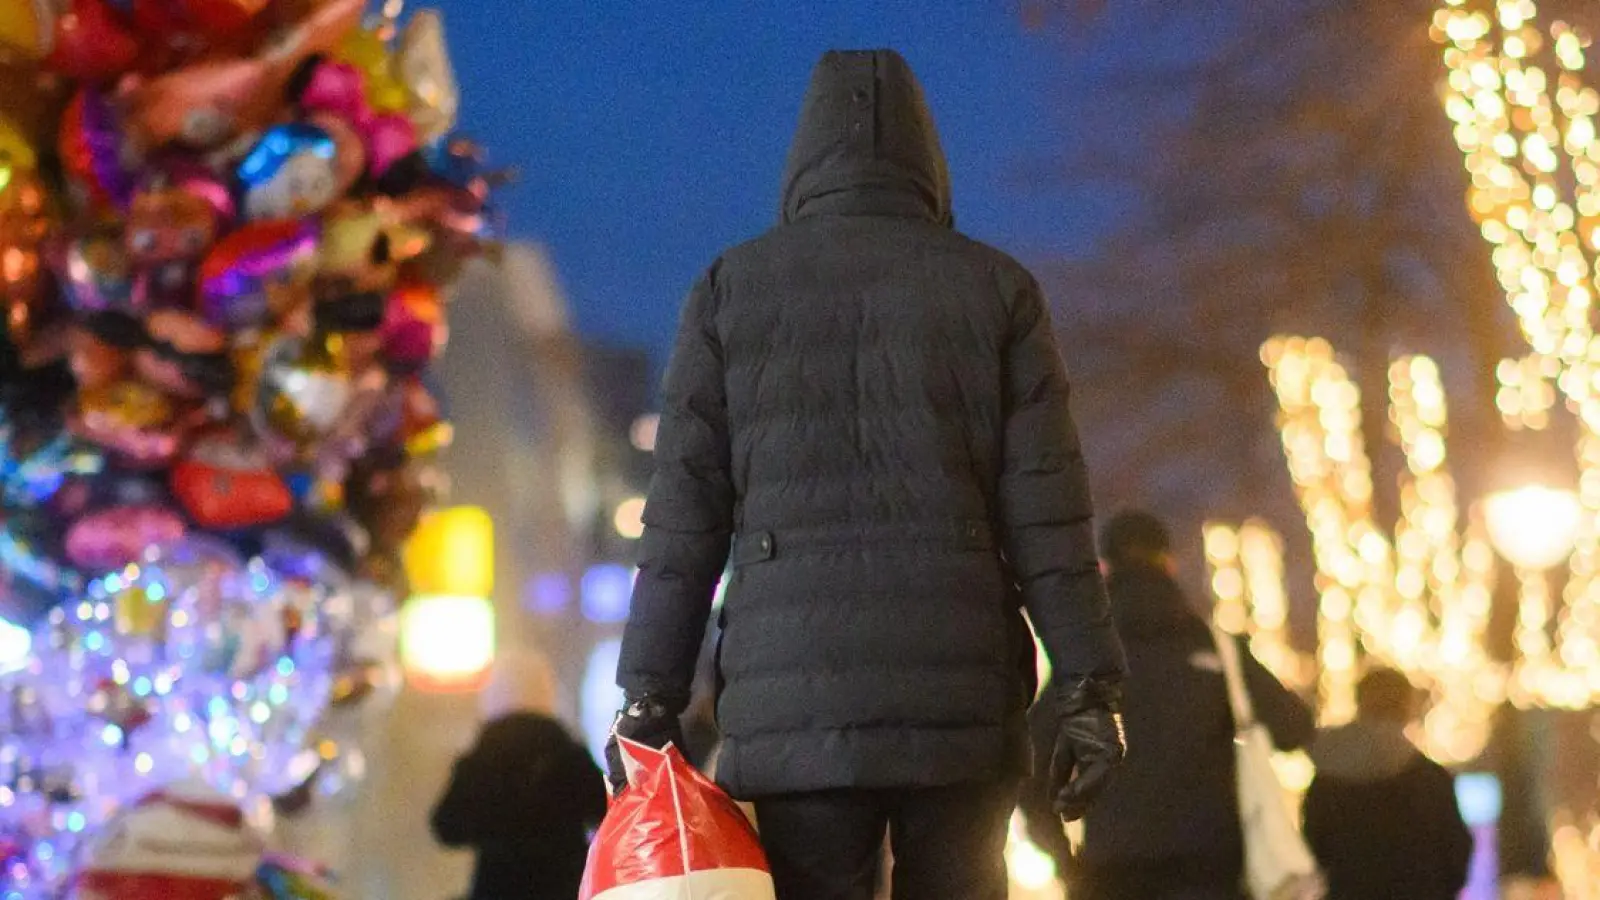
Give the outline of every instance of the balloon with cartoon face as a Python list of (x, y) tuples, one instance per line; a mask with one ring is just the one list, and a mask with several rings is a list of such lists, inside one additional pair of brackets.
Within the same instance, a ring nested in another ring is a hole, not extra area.
[(328, 130), (303, 123), (290, 123), (270, 128), (238, 165), (237, 176), (244, 188), (243, 206), (246, 217), (254, 220), (298, 218), (319, 212), (345, 193), (352, 182), (338, 160), (338, 144)]
[(193, 301), (194, 264), (204, 254), (234, 214), (234, 202), (228, 189), (217, 176), (196, 163), (181, 160), (164, 163), (144, 179), (132, 195), (124, 236), (128, 257), (140, 271), (138, 288), (148, 306), (185, 306)]

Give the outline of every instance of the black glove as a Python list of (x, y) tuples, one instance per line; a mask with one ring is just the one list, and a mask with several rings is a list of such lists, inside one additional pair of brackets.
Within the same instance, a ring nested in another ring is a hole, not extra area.
[(1081, 819), (1109, 782), (1114, 771), (1126, 755), (1126, 741), (1120, 709), (1121, 690), (1116, 683), (1090, 678), (1082, 678), (1061, 686), (1056, 694), (1057, 735), (1050, 767), (1050, 786), (1056, 812), (1067, 822)]
[(618, 739), (623, 738), (657, 749), (664, 749), (669, 743), (683, 750), (684, 742), (678, 712), (682, 707), (651, 695), (635, 698), (627, 698), (624, 709), (618, 713), (605, 746), (605, 757), (608, 779), (614, 796), (627, 786), (627, 779)]

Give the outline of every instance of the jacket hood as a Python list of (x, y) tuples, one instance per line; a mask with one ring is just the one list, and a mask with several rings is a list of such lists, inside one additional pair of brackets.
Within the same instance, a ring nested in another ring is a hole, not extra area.
[(947, 164), (921, 88), (905, 59), (892, 50), (828, 51), (815, 66), (788, 157), (783, 184), (781, 220), (787, 222), (819, 214), (884, 215), (921, 218), (945, 225), (952, 224), (950, 185)]
[(1399, 775), (1419, 757), (1419, 752), (1405, 736), (1401, 727), (1389, 724), (1358, 721), (1321, 732), (1310, 750), (1310, 756), (1319, 774), (1345, 781), (1376, 782)]

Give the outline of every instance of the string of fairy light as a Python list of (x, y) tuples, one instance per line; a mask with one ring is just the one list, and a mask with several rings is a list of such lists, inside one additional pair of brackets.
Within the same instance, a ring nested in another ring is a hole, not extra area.
[(1526, 359), (1499, 364), (1497, 405), (1512, 427), (1544, 427), (1558, 391), (1578, 418), (1579, 499), (1585, 508), (1559, 609), (1543, 577), (1521, 572), (1522, 596), (1515, 643), (1525, 665), (1511, 686), (1517, 700), (1567, 707), (1587, 706), (1600, 698), (1600, 399), (1600, 342), (1592, 330), (1592, 309), (1600, 281), (1600, 147), (1594, 118), (1600, 114), (1600, 93), (1583, 82), (1590, 38), (1559, 20), (1543, 29), (1534, 0), (1498, 0), (1494, 3), (1447, 0), (1434, 16), (1432, 35), (1442, 45), (1447, 78), (1442, 99), (1470, 179), (1467, 202), (1492, 250), (1500, 281), (1532, 352)]
[(1362, 636), (1387, 637), (1386, 616), (1391, 606), (1391, 556), (1387, 540), (1372, 524), (1371, 506), (1372, 490), (1371, 472), (1360, 428), (1360, 392), (1334, 357), (1331, 345), (1320, 339), (1284, 338), (1268, 342), (1261, 353), (1280, 403), (1279, 427), (1290, 475), (1310, 529), (1316, 566), (1316, 587), (1320, 596), (1317, 657), (1323, 716), (1336, 722), (1353, 715), (1355, 674)]
[[(1447, 468), (1445, 397), (1437, 365), (1426, 356), (1398, 359), (1389, 372), (1391, 434), (1408, 463), (1400, 481), (1401, 515), (1392, 545), (1373, 517), (1371, 467), (1360, 426), (1360, 392), (1325, 340), (1288, 337), (1268, 341), (1261, 354), (1279, 401), (1279, 427), (1292, 480), (1310, 529), (1317, 567), (1319, 691), (1324, 719), (1340, 722), (1354, 713), (1354, 688), (1363, 655), (1372, 654), (1430, 685), (1435, 698), (1421, 736), (1438, 756), (1467, 759), (1483, 745), (1490, 710), (1504, 696), (1497, 681), (1476, 676), (1493, 668), (1482, 648), (1489, 615), (1494, 560), (1480, 526), (1460, 536), (1454, 484)], [(1294, 671), (1279, 589), (1264, 589), (1265, 607), (1245, 606), (1242, 530), (1214, 524), (1207, 531), (1207, 551), (1218, 601), (1219, 625), (1248, 633), (1271, 635), (1264, 650), (1285, 671)], [(1275, 537), (1257, 540), (1256, 572), (1274, 572), (1281, 583), (1281, 544)], [(1251, 600), (1264, 581), (1264, 576), (1251, 583)]]
[(1595, 381), (1600, 355), (1590, 320), (1598, 273), (1592, 261), (1600, 240), (1600, 143), (1596, 142), (1594, 116), (1600, 112), (1600, 94), (1581, 83), (1587, 38), (1561, 22), (1542, 32), (1533, 0), (1503, 0), (1477, 8), (1467, 0), (1448, 0), (1433, 16), (1432, 36), (1442, 44), (1446, 74), (1442, 99), (1470, 180), (1467, 204), (1491, 250), (1499, 280), (1531, 351), (1525, 359), (1502, 362), (1497, 371), (1501, 387), (1496, 402), (1510, 424), (1543, 428), (1555, 399), (1552, 381), (1586, 423), (1600, 423), (1600, 387)]
[(1266, 523), (1252, 518), (1239, 527), (1226, 523), (1207, 523), (1204, 532), (1205, 553), (1212, 573), (1211, 585), (1216, 601), (1212, 618), (1223, 631), (1248, 637), (1252, 654), (1281, 681), (1297, 690), (1310, 686), (1312, 668), (1293, 644), (1289, 629), (1287, 597), (1284, 588), (1282, 538)]
[[(1400, 514), (1391, 542), (1372, 520), (1372, 472), (1360, 428), (1360, 393), (1323, 339), (1284, 337), (1264, 344), (1262, 355), (1279, 402), (1279, 426), (1289, 470), (1312, 537), (1318, 595), (1318, 687), (1326, 720), (1341, 720), (1353, 713), (1353, 687), (1363, 655), (1397, 666), (1431, 691), (1433, 703), (1418, 738), (1442, 760), (1466, 761), (1482, 749), (1493, 709), (1507, 698), (1519, 704), (1581, 709), (1600, 703), (1600, 344), (1591, 322), (1600, 279), (1600, 93), (1583, 82), (1589, 38), (1564, 22), (1542, 25), (1535, 0), (1442, 0), (1431, 25), (1446, 71), (1440, 94), (1469, 180), (1466, 203), (1490, 250), (1495, 271), (1529, 353), (1497, 364), (1496, 406), (1510, 428), (1545, 429), (1561, 399), (1577, 420), (1578, 526), (1563, 592), (1558, 597), (1541, 570), (1518, 570), (1519, 597), (1512, 663), (1495, 662), (1485, 648), (1496, 565), (1482, 508), (1461, 509), (1448, 467), (1446, 403), (1436, 363), (1419, 355), (1393, 361), (1389, 371), (1390, 436), (1407, 461), (1399, 480)], [(1281, 571), (1281, 562), (1245, 561), (1243, 529), (1214, 523), (1205, 532), (1220, 625), (1274, 645), (1276, 614), (1262, 615), (1247, 571)], [(1597, 884), (1600, 828), (1557, 822), (1555, 854), (1568, 884)], [(1281, 543), (1257, 541), (1257, 548), (1281, 548)], [(1293, 671), (1275, 658), (1276, 671)]]

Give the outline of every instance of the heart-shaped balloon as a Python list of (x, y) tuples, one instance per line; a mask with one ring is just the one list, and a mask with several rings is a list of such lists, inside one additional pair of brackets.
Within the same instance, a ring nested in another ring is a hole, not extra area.
[(64, 9), (57, 14), (54, 24), (53, 46), (43, 65), (51, 70), (83, 82), (103, 82), (132, 70), (142, 48), (125, 21), (102, 0), (67, 0)]
[(443, 304), (437, 286), (426, 282), (407, 282), (390, 293), (380, 331), (383, 358), (393, 371), (404, 373), (417, 372), (435, 359), (444, 349), (448, 336)]
[(260, 448), (247, 445), (235, 434), (198, 441), (187, 458), (174, 467), (171, 478), (174, 493), (192, 518), (204, 527), (225, 531), (259, 526), (283, 519), (292, 511), (293, 499), (288, 488)]

